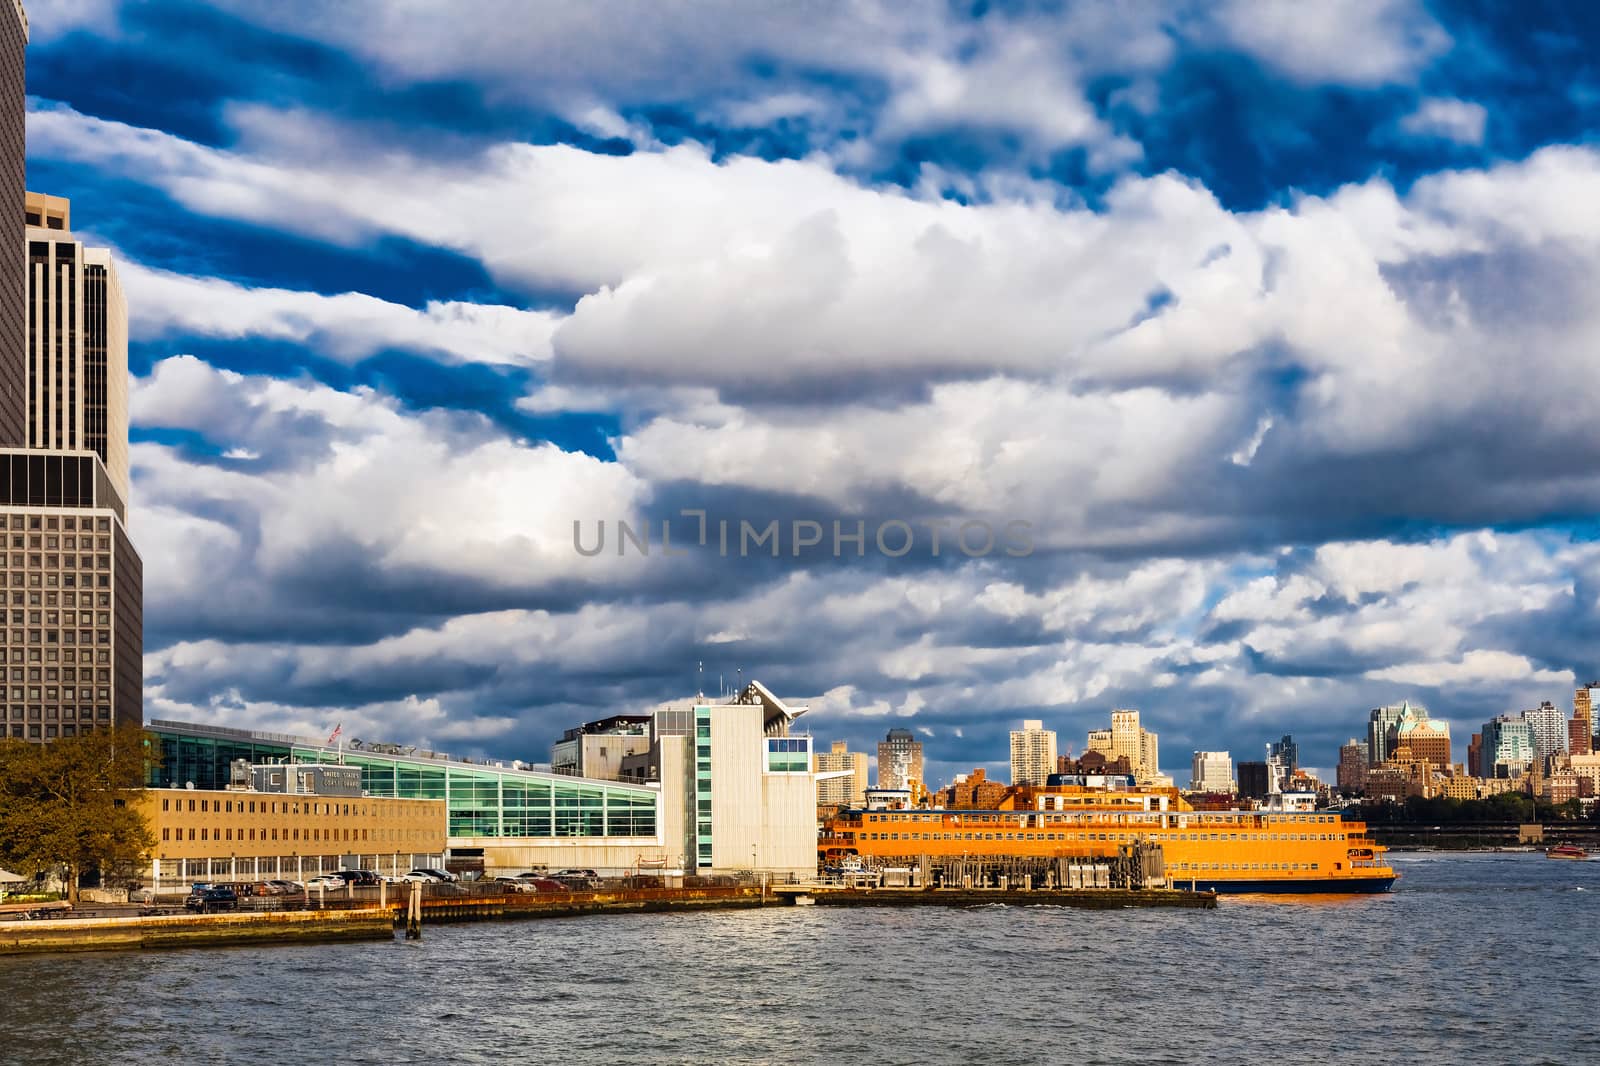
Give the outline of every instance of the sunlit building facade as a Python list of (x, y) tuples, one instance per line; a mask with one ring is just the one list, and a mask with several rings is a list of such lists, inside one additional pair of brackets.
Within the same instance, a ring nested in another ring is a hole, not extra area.
[(1021, 730), (1010, 731), (1010, 752), (1011, 784), (1043, 786), (1056, 768), (1057, 750), (1057, 733), (1044, 728), (1042, 720), (1024, 720)]
[(1233, 765), (1230, 752), (1196, 751), (1192, 754), (1190, 791), (1217, 793), (1232, 793), (1237, 791), (1237, 783), (1234, 778)]
[(636, 865), (641, 854), (660, 854), (660, 788), (652, 785), (582, 779), (488, 762), (471, 762), (393, 745), (359, 743), (340, 747), (301, 737), (157, 720), (147, 725), (161, 751), (159, 765), (153, 763), (148, 784), (153, 788), (226, 789), (235, 763), (326, 763), (360, 767), (362, 789), (368, 797), (443, 800), (449, 849), (455, 858), (483, 859), (487, 868), (560, 864), (625, 870)]
[(103, 248), (87, 247), (72, 234), (69, 200), (30, 191), (26, 193), (27, 285), (26, 321), (27, 445), (33, 449), (95, 452), (104, 464), (121, 498), (129, 498), (128, 387), (128, 311), (111, 253)]

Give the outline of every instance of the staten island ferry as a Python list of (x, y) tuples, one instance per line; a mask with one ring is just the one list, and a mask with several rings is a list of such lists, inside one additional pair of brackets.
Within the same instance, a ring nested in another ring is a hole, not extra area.
[(1169, 885), (1228, 893), (1376, 893), (1388, 890), (1399, 876), (1382, 856), (1386, 849), (1368, 838), (1365, 824), (1326, 810), (1194, 810), (1174, 788), (1061, 786), (1015, 789), (999, 809), (846, 809), (825, 823), (819, 842), (819, 864), (834, 865), (853, 857), (877, 866), (908, 862), (924, 855), (940, 858), (1059, 857), (1097, 859), (1116, 856), (1118, 846), (1142, 841), (1161, 845)]

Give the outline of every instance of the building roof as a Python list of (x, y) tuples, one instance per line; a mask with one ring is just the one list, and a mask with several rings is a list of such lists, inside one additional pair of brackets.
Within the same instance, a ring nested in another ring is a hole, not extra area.
[(652, 783), (625, 782), (581, 777), (534, 769), (518, 761), (476, 760), (452, 757), (447, 754), (396, 745), (354, 741), (342, 747), (330, 744), (323, 740), (288, 734), (254, 731), (204, 724), (150, 719), (145, 728), (152, 733), (241, 741), (250, 741), (308, 751), (319, 756), (347, 756), (355, 758), (377, 759), (395, 763), (418, 764), (491, 773), (564, 784), (593, 784), (610, 789), (651, 790), (659, 787)]
[(785, 732), (795, 719), (809, 710), (807, 706), (790, 706), (757, 680), (753, 680), (730, 702), (737, 705), (761, 705), (764, 710), (764, 732), (768, 735)]

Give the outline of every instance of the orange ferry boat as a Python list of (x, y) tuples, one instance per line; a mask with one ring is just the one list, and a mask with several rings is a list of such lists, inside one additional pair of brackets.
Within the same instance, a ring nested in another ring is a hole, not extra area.
[(1143, 841), (1161, 845), (1169, 884), (1228, 893), (1371, 893), (1387, 891), (1399, 876), (1383, 857), (1385, 849), (1366, 836), (1366, 825), (1327, 811), (1255, 810), (1194, 810), (1175, 789), (1136, 787), (1121, 789), (1069, 785), (1018, 789), (1007, 801), (1011, 809), (931, 809), (845, 810), (827, 822), (819, 839), (819, 859), (827, 865), (855, 856), (868, 863), (908, 862), (924, 855), (947, 858), (1054, 857), (1104, 858), (1116, 855), (1119, 845)]

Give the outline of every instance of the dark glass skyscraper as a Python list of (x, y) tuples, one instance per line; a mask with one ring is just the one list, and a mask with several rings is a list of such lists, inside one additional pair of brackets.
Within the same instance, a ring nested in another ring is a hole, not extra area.
[(0, 0), (0, 221), (0, 230), (7, 234), (8, 253), (0, 256), (0, 446), (26, 446), (27, 372), (25, 354), (26, 265), (24, 258), (25, 136), (25, 53), (28, 35), (27, 17), (19, 0)]

